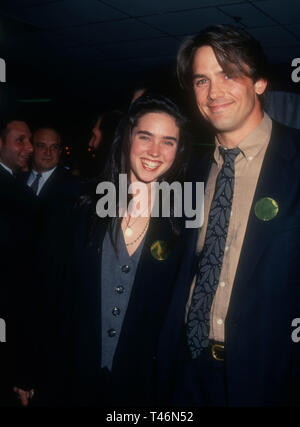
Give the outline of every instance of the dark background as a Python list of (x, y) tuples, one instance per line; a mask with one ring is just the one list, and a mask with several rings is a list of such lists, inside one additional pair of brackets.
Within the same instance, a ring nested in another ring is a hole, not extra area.
[[(219, 0), (0, 0), (0, 57), (6, 61), (6, 83), (0, 83), (0, 113), (2, 117), (8, 113), (22, 112), (33, 127), (46, 120), (51, 120), (63, 133), (65, 144), (77, 147), (86, 145), (92, 116), (95, 112), (115, 108), (125, 111), (129, 103), (132, 89), (139, 81), (144, 80), (159, 90), (173, 95), (184, 104), (184, 98), (177, 85), (175, 71), (176, 53), (182, 40), (209, 25), (223, 23), (237, 25), (247, 30), (261, 42), (272, 65), (272, 88), (300, 93), (300, 83), (294, 83), (291, 78), (293, 58), (300, 57), (300, 2), (296, 0), (259, 0), (255, 1)], [(47, 102), (37, 102), (41, 99), (51, 100)]]

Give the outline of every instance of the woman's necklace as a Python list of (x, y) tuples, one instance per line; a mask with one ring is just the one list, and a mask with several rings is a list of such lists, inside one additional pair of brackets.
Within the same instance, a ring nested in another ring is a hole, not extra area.
[[(149, 217), (146, 223), (144, 228), (140, 234), (131, 242), (127, 243), (125, 243), (126, 245), (127, 246), (135, 244), (145, 232), (149, 223), (150, 219), (150, 217)], [(133, 232), (130, 228), (131, 232), (131, 234), (130, 237), (133, 233)], [(127, 230), (126, 228), (125, 233), (126, 237), (127, 236), (126, 232)]]
[(135, 223), (139, 217), (142, 217), (142, 214), (146, 211), (144, 210), (141, 215), (137, 216), (134, 221), (130, 224), (131, 217), (129, 214), (129, 218), (128, 222), (126, 216), (125, 219), (126, 223), (125, 236), (127, 237), (131, 237), (133, 235), (133, 231), (132, 228)]

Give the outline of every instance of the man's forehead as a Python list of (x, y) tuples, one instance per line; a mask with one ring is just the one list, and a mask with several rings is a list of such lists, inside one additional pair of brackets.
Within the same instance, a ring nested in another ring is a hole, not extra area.
[(37, 131), (34, 134), (33, 138), (34, 142), (42, 142), (48, 144), (59, 144), (60, 142), (60, 137), (58, 133), (53, 129), (41, 129)]
[(30, 131), (29, 127), (26, 122), (14, 120), (14, 121), (9, 122), (7, 125), (7, 130), (12, 131), (16, 131), (14, 132), (29, 134), (31, 135), (31, 131)]
[(245, 62), (241, 62), (239, 67), (237, 63), (229, 60), (223, 62), (219, 60), (218, 56), (214, 50), (211, 46), (204, 45), (198, 48), (195, 52), (193, 63), (193, 73), (197, 74), (203, 70), (203, 75), (207, 72), (227, 73), (231, 73), (237, 77), (248, 77), (250, 73), (250, 67)]

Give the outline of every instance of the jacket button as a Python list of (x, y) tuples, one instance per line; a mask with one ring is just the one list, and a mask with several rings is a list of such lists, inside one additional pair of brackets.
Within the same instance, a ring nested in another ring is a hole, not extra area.
[(117, 286), (115, 289), (115, 290), (118, 294), (122, 294), (124, 291), (124, 287), (120, 285), (121, 286)]
[(115, 317), (116, 316), (120, 314), (120, 309), (116, 306), (115, 306), (112, 311), (112, 313)]
[(130, 271), (130, 267), (127, 265), (123, 265), (121, 269), (123, 271), (121, 272), (128, 273)]
[(106, 332), (108, 332), (108, 336), (110, 337), (114, 337), (116, 334), (116, 330), (114, 329), (110, 329)]

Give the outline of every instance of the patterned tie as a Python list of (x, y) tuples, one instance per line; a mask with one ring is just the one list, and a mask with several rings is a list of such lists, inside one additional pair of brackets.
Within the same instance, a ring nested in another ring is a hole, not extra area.
[(36, 194), (37, 194), (40, 179), (42, 176), (39, 172), (36, 176), (36, 177), (32, 183), (30, 187), (31, 187), (32, 191)]
[(215, 293), (217, 289), (222, 266), (226, 240), (230, 218), (234, 187), (234, 174), (235, 158), (240, 152), (240, 148), (228, 149), (219, 146), (219, 150), (224, 160), (222, 167), (217, 177), (214, 196), (211, 204), (205, 240), (198, 269), (198, 274), (192, 298), (191, 306), (188, 314), (187, 325), (187, 339), (193, 359), (199, 356), (200, 352), (208, 346), (209, 340), (210, 315), (211, 307)]

